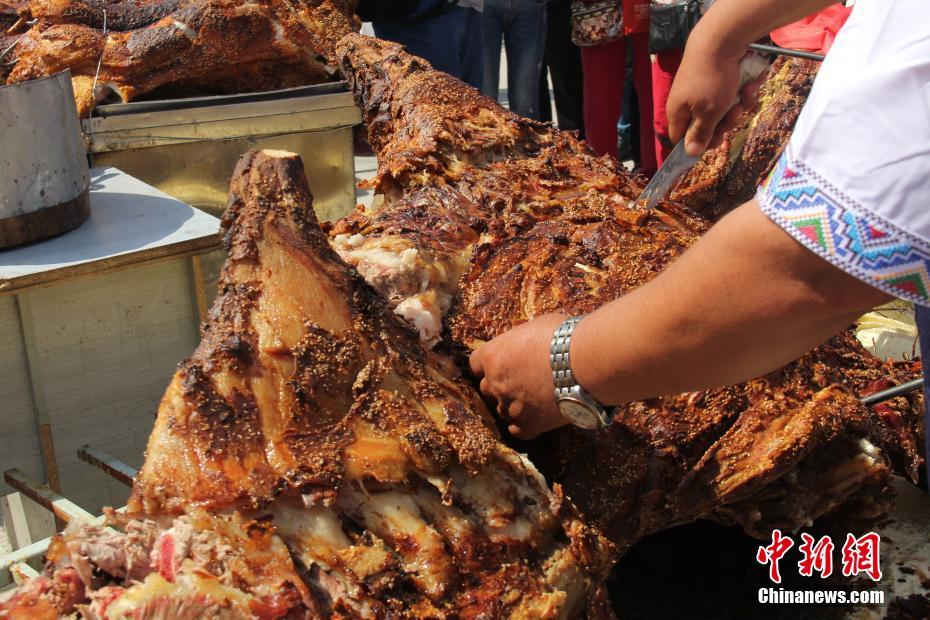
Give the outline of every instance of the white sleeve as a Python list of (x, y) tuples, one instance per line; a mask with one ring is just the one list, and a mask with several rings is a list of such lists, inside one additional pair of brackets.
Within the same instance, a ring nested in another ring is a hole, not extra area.
[(767, 215), (805, 245), (842, 269), (892, 294), (930, 306), (930, 10), (925, 0), (859, 0), (822, 66), (784, 156), (759, 192), (759, 202)]

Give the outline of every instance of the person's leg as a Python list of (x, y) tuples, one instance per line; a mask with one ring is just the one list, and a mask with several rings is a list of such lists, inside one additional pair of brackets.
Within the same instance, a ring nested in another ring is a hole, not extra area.
[(683, 50), (678, 49), (662, 51), (656, 55), (656, 60), (652, 65), (653, 87), (654, 121), (654, 130), (657, 136), (656, 143), (657, 165), (661, 166), (670, 153), (669, 149), (658, 140), (658, 136), (667, 136), (669, 126), (667, 112), (667, 103), (670, 90), (682, 58)]
[[(632, 160), (634, 169), (641, 169), (642, 164), (641, 155), (640, 117), (638, 98), (637, 99), (635, 88), (631, 88), (631, 95), (629, 101), (624, 101), (624, 110), (629, 105), (629, 123), (630, 123), (628, 139), (628, 158)], [(625, 152), (621, 143), (618, 159), (624, 161)], [(630, 53), (629, 47), (627, 52)]]
[(648, 49), (648, 33), (638, 33), (631, 36), (633, 49), (633, 76), (639, 107), (640, 162), (641, 172), (650, 179), (657, 170), (655, 143), (655, 134), (653, 126), (653, 106), (651, 61)]
[(461, 8), (448, 13), (416, 23), (408, 23), (403, 20), (390, 19), (373, 21), (372, 24), (377, 37), (403, 44), (411, 54), (424, 58), (437, 69), (458, 78), (462, 76), (461, 60), (458, 42), (464, 35), (467, 10)]
[(487, 0), (484, 4), (483, 13), (481, 14), (482, 28), (483, 76), (481, 90), (483, 94), (492, 98), (496, 101), (499, 97), (500, 71), (500, 63), (503, 35), (504, 6), (502, 0)]
[(571, 15), (570, 0), (551, 0), (547, 5), (547, 33), (545, 57), (545, 63), (548, 67), (551, 77), (559, 128), (563, 130), (577, 130), (584, 138), (584, 125), (582, 103), (582, 93), (583, 87), (581, 57), (580, 49), (571, 41)]
[(633, 111), (638, 105), (636, 101), (636, 92), (633, 82), (633, 52), (631, 40), (627, 36), (625, 72), (625, 77), (620, 115), (617, 127), (618, 135), (618, 160), (623, 161), (631, 159), (635, 162), (639, 159), (639, 148), (638, 121), (634, 122), (638, 117)]
[(552, 122), (552, 101), (549, 86), (549, 69), (544, 57), (540, 73), (538, 111), (539, 109), (539, 120), (543, 122)]
[(530, 118), (539, 119), (539, 86), (544, 50), (546, 30), (546, 19), (545, 2), (541, 0), (509, 0), (513, 6), (512, 17), (505, 26), (504, 35), (507, 54), (509, 106), (514, 113)]
[(478, 89), (482, 89), (485, 69), (484, 64), (484, 46), (482, 14), (474, 9), (466, 8), (458, 9), (466, 12), (464, 33), (460, 46), (460, 52), (462, 71), (461, 80)]
[(623, 85), (625, 80), (625, 55), (626, 43), (625, 38), (612, 42), (581, 49), (583, 72), (583, 105), (586, 140), (593, 150), (600, 155), (617, 156), (617, 132), (616, 128), (621, 109)]

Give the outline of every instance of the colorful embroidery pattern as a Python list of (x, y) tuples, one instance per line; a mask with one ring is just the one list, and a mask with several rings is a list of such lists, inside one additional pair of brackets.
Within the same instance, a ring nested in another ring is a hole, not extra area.
[(760, 188), (757, 197), (763, 212), (802, 244), (845, 271), (893, 295), (923, 305), (930, 305), (930, 246), (864, 209), (805, 166), (791, 157), (790, 151), (786, 150), (773, 171)]

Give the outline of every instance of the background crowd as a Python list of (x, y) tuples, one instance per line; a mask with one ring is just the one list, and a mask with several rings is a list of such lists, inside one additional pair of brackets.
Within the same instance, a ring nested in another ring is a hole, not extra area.
[[(433, 66), (465, 81), (496, 100), (505, 92), (509, 108), (519, 115), (543, 121), (555, 121), (561, 129), (577, 131), (598, 154), (615, 156), (622, 161), (632, 160), (635, 169), (650, 178), (669, 154), (667, 103), (689, 31), (714, 0), (360, 0), (359, 13), (379, 37), (404, 44), (411, 52), (429, 60)], [(849, 12), (839, 4), (780, 31), (781, 46), (825, 52)], [(501, 91), (502, 50), (506, 61), (505, 91)]]
[[(631, 160), (646, 177), (653, 175), (667, 152), (656, 136), (668, 133), (664, 106), (683, 51), (679, 45), (651, 54), (649, 46), (649, 5), (662, 3), (648, 0), (463, 0), (361, 0), (358, 12), (378, 37), (402, 43), (413, 53), (426, 58), (437, 68), (458, 77), (496, 100), (500, 98), (502, 50), (506, 59), (506, 98), (512, 112), (541, 121), (555, 121), (561, 129), (578, 131), (597, 153)], [(584, 30), (585, 10), (606, 27)], [(670, 4), (700, 6), (700, 1), (662, 0)]]

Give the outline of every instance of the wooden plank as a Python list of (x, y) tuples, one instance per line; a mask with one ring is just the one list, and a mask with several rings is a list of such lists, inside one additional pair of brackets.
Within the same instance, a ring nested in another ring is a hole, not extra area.
[(17, 304), (28, 369), (30, 378), (30, 387), (35, 408), (35, 418), (45, 477), (52, 489), (59, 492), (61, 488), (52, 432), (49, 423), (48, 406), (45, 396), (45, 382), (43, 372), (36, 348), (35, 326), (33, 322), (30, 297), (27, 292), (17, 296)]
[(41, 505), (52, 511), (56, 517), (66, 523), (72, 520), (92, 520), (94, 515), (86, 511), (48, 486), (29, 479), (20, 471), (15, 468), (4, 472), (4, 480), (11, 486)]
[(94, 168), (91, 173), (91, 216), (82, 226), (70, 232), (45, 241), (9, 250), (0, 255), (0, 293), (44, 284), (65, 278), (88, 274), (146, 261), (198, 251), (207, 251), (220, 247), (219, 222), (215, 217), (193, 208), (114, 168)]
[(52, 513), (26, 496), (17, 492), (0, 498), (0, 509), (3, 515), (3, 523), (12, 549), (16, 550), (53, 535), (56, 530), (56, 523)]
[(206, 321), (209, 308), (208, 305), (205, 284), (203, 263), (200, 255), (191, 256), (191, 271), (192, 295), (196, 305), (197, 314), (201, 323)]
[[(40, 449), (27, 361), (20, 327), (19, 314), (15, 297), (0, 297), (0, 385), (0, 470), (17, 467), (33, 478), (44, 478), (44, 472)], [(0, 481), (0, 495), (11, 494), (12, 490)]]
[(176, 259), (94, 278), (78, 279), (56, 286), (28, 291), (36, 330), (36, 350), (43, 371), (48, 414), (53, 435), (63, 494), (91, 512), (98, 512), (103, 505), (123, 506), (128, 496), (127, 487), (78, 459), (77, 450), (88, 443), (135, 468), (140, 466), (157, 407), (178, 362), (189, 356), (198, 343), (198, 321), (191, 298), (188, 259)]
[[(12, 568), (22, 563), (26, 563), (36, 569), (41, 569), (43, 556), (46, 552), (51, 541), (51, 537), (42, 540), (8, 554), (5, 556), (0, 556), (0, 591), (14, 584), (14, 578), (12, 574)], [(100, 517), (98, 522), (103, 523), (103, 517)]]
[[(222, 250), (222, 244), (205, 247), (192, 247), (176, 253), (172, 253), (161, 256), (155, 256), (133, 263), (126, 264), (122, 263), (110, 264), (103, 262), (98, 264), (98, 268), (91, 270), (78, 269), (58, 273), (55, 279), (51, 280), (38, 279), (35, 283), (19, 282), (23, 285), (7, 289), (1, 288), (4, 282), (0, 281), (0, 298), (28, 291), (51, 287), (76, 280), (84, 280), (107, 276), (111, 274), (165, 262), (169, 262), (181, 258), (189, 258), (195, 256), (210, 256)], [(208, 288), (208, 301), (210, 298), (210, 292)]]

